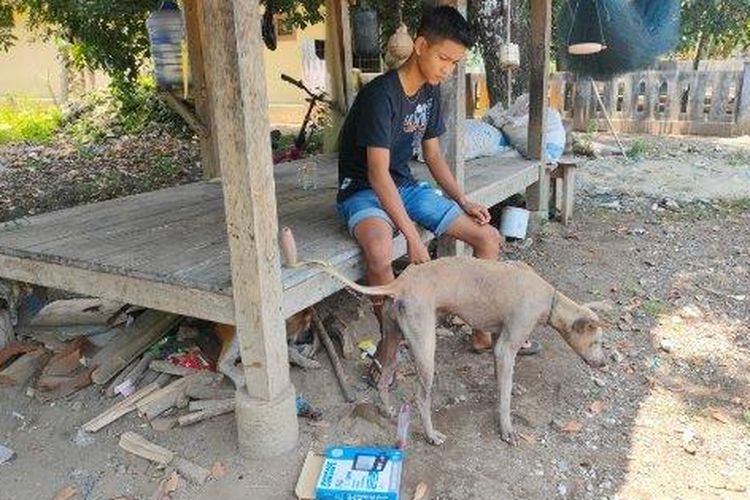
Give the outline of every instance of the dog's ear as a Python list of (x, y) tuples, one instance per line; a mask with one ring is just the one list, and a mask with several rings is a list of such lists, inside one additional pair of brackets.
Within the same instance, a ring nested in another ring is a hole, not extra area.
[(603, 328), (604, 324), (600, 320), (596, 319), (586, 318), (579, 318), (574, 321), (572, 325), (572, 329), (575, 333), (580, 334), (591, 334), (595, 333), (598, 328)]

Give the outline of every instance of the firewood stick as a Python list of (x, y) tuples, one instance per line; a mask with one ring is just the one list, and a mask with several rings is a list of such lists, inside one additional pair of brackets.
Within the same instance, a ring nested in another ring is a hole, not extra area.
[(235, 410), (235, 400), (225, 400), (224, 402), (213, 407), (178, 417), (178, 422), (180, 426), (187, 426), (201, 421), (210, 418), (232, 412)]
[(98, 366), (92, 374), (92, 381), (97, 384), (103, 384), (107, 382), (124, 367), (165, 335), (181, 320), (177, 315), (148, 310), (139, 316), (131, 326), (125, 329), (122, 335), (99, 352), (92, 361), (92, 365)]
[(189, 404), (188, 408), (190, 412), (205, 410), (217, 407), (222, 407), (228, 404), (235, 404), (235, 398), (231, 398), (223, 399), (211, 399), (191, 401)]
[(82, 427), (85, 432), (95, 432), (108, 425), (136, 408), (136, 403), (161, 387), (155, 381), (121, 401), (104, 412), (85, 423)]
[(347, 402), (352, 402), (356, 400), (351, 393), (346, 380), (342, 365), (334, 346), (316, 310), (313, 307), (312, 312), (313, 321), (316, 327), (316, 332), (319, 336), (329, 356), (337, 379), (344, 397)]
[(110, 398), (116, 396), (115, 392), (116, 388), (120, 385), (127, 379), (129, 374), (139, 365), (140, 359), (136, 358), (113, 379), (109, 384), (105, 392), (105, 395)]
[(150, 442), (138, 434), (133, 432), (125, 432), (120, 436), (119, 446), (129, 452), (153, 462), (163, 465), (172, 465), (178, 472), (189, 480), (198, 484), (204, 484), (210, 475), (210, 471), (188, 460), (178, 456), (172, 451), (168, 449)]

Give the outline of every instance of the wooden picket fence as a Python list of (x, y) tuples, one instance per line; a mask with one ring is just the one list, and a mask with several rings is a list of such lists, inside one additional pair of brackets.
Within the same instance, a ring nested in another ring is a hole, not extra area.
[(741, 135), (750, 133), (750, 61), (740, 65), (715, 63), (703, 67), (696, 71), (680, 65), (667, 69), (634, 72), (618, 76), (609, 81), (596, 81), (563, 72), (552, 74), (550, 81), (550, 102), (577, 131), (596, 130), (608, 130), (603, 111), (595, 96), (592, 84), (596, 86), (615, 129), (625, 133), (670, 134), (687, 134), (725, 136)]

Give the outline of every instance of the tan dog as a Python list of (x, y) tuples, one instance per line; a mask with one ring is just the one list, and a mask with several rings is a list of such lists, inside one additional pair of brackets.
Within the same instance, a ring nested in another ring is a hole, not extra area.
[[(236, 388), (244, 387), (246, 383), (244, 372), (237, 364), (240, 354), (240, 348), (234, 325), (216, 324), (214, 326), (214, 334), (220, 341), (222, 345), (217, 364), (217, 370), (232, 380)], [(286, 328), (287, 344), (297, 343), (305, 333), (309, 331), (312, 323), (313, 312), (311, 308), (307, 308), (293, 315), (286, 320)], [(289, 360), (306, 368), (319, 368), (317, 362), (304, 357), (294, 348), (288, 347)], [(314, 343), (310, 350), (314, 351), (318, 348)]]
[[(434, 374), (437, 314), (454, 313), (472, 327), (493, 332), (495, 340), (494, 352), (498, 399), (497, 414), (501, 438), (512, 444), (517, 443), (511, 420), (510, 406), (513, 372), (516, 354), (537, 324), (548, 324), (557, 330), (576, 353), (592, 366), (604, 365), (604, 356), (601, 346), (602, 324), (596, 314), (586, 307), (577, 304), (559, 292), (524, 263), (490, 261), (464, 257), (450, 257), (407, 268), (395, 281), (385, 286), (365, 287), (352, 282), (325, 265), (321, 268), (363, 294), (389, 296), (383, 311), (384, 333), (401, 331), (411, 350), (421, 383), (417, 401), (428, 442), (440, 446), (446, 437), (433, 428), (431, 417), (431, 390)], [(389, 402), (388, 383), (396, 369), (395, 360), (383, 367), (378, 387), (385, 409), (392, 415)], [(310, 264), (305, 262), (296, 263), (294, 256), (287, 261), (294, 266)]]

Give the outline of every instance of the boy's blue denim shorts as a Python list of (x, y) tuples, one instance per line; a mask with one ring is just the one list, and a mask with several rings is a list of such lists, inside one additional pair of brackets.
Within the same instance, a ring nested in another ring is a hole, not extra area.
[[(442, 195), (443, 193), (426, 182), (408, 183), (397, 187), (408, 216), (416, 223), (432, 232), (436, 236), (441, 236), (463, 212), (456, 202)], [(383, 208), (374, 190), (366, 189), (354, 193), (337, 205), (339, 215), (352, 235), (356, 226), (365, 219), (372, 217), (378, 217), (388, 222), (393, 228), (397, 229)]]

